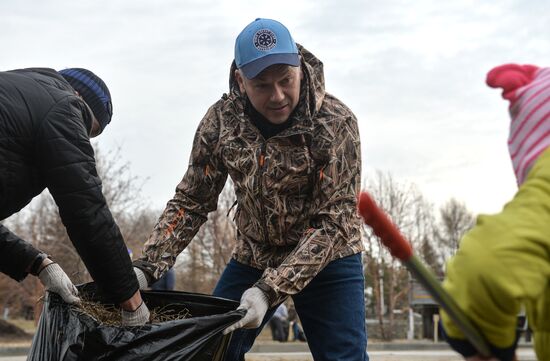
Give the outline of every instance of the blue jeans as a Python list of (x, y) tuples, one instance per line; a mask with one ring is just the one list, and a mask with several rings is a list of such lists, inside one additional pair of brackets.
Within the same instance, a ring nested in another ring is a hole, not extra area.
[(151, 289), (156, 290), (173, 290), (175, 285), (175, 269), (171, 268), (159, 279), (154, 283), (151, 285)]
[[(366, 351), (367, 339), (365, 322), (364, 283), (363, 269), (360, 254), (355, 255), (332, 261), (300, 292), (292, 296), (295, 307), (301, 321), (312, 354), (315, 361), (369, 361)], [(239, 301), (243, 292), (254, 284), (262, 276), (262, 271), (240, 263), (232, 259), (226, 267), (213, 293), (213, 295)], [(253, 344), (255, 339), (275, 311), (277, 307), (273, 307), (267, 311), (261, 326), (256, 329), (241, 329), (234, 331), (233, 336), (226, 355), (225, 361), (244, 361), (244, 354), (249, 351)]]

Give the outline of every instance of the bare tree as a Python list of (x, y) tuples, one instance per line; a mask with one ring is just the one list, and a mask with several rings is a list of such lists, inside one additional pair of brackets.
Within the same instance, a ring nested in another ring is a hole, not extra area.
[(95, 150), (96, 166), (100, 177), (102, 181), (102, 190), (111, 212), (116, 220), (133, 215), (140, 214), (147, 206), (140, 196), (143, 184), (147, 181), (131, 174), (131, 164), (122, 160), (123, 156), (121, 148), (117, 148), (108, 154), (105, 153), (95, 145)]
[(439, 277), (443, 277), (443, 259), (440, 252), (434, 246), (432, 240), (426, 236), (422, 241), (418, 253), (426, 265)]
[(437, 245), (437, 241), (434, 237), (436, 223), (433, 205), (424, 200), (420, 199), (417, 205), (417, 212), (416, 223), (411, 232), (410, 238), (415, 248), (415, 252), (433, 272), (440, 276), (443, 276), (443, 263), (444, 255)]
[[(44, 246), (48, 243), (50, 239), (55, 238), (57, 232), (52, 232), (53, 228), (50, 223), (54, 219), (50, 216), (52, 207), (49, 203), (45, 202), (47, 196), (44, 193), (37, 198), (25, 212), (21, 212), (4, 221), (7, 227), (18, 236), (37, 247), (49, 253)], [(18, 283), (3, 275), (0, 284), (0, 299), (5, 307), (9, 307), (11, 311), (29, 317), (29, 309), (31, 314), (35, 304), (44, 291), (39, 281), (33, 277), (29, 277), (22, 282)]]
[(208, 215), (208, 220), (201, 228), (187, 248), (180, 256), (181, 260), (177, 275), (182, 281), (177, 282), (179, 288), (187, 291), (207, 293), (211, 293), (216, 283), (230, 259), (235, 244), (236, 236), (236, 227), (231, 218), (235, 199), (232, 182), (229, 180), (219, 196), (217, 209)]
[(161, 212), (162, 211), (147, 208), (137, 210), (132, 213), (124, 213), (120, 214), (115, 218), (123, 235), (123, 237), (127, 246), (132, 252), (133, 260), (141, 257), (143, 245), (150, 234)]
[(226, 265), (229, 261), (235, 244), (236, 234), (236, 227), (230, 216), (233, 210), (232, 208), (235, 204), (235, 195), (233, 189), (233, 183), (229, 180), (219, 197), (217, 210), (209, 215), (209, 220), (205, 230), (205, 236), (196, 240), (201, 244), (208, 256), (209, 263), (212, 265), (212, 272), (215, 277), (219, 277), (223, 271)]
[(453, 198), (452, 198), (440, 208), (440, 219), (437, 227), (434, 231), (435, 238), (445, 253), (446, 258), (453, 255), (458, 248), (460, 240), (465, 233), (475, 225), (475, 216), (467, 208), (464, 203), (460, 202)]
[[(55, 205), (49, 198), (49, 194), (45, 192), (36, 198), (26, 210), (15, 215), (6, 220), (5, 223), (11, 231), (23, 239), (49, 254), (53, 254), (49, 246), (53, 241), (67, 237), (63, 229), (59, 229), (60, 222)], [(5, 308), (9, 308), (10, 313), (24, 317), (29, 318), (39, 313), (40, 305), (38, 302), (44, 291), (42, 286), (36, 277), (28, 277), (22, 282), (17, 282), (2, 274), (0, 280), (0, 304)], [(71, 262), (66, 262), (67, 256), (74, 252), (74, 249), (70, 249), (66, 252), (61, 252), (59, 257), (53, 257), (56, 261), (69, 270), (68, 273), (73, 270), (75, 265)]]
[[(373, 293), (376, 313), (379, 323), (382, 338), (391, 340), (394, 336), (394, 310), (408, 307), (406, 296), (409, 290), (409, 278), (406, 269), (390, 255), (369, 227), (365, 227), (364, 239), (366, 248), (365, 257), (365, 278), (373, 282)], [(366, 180), (366, 189), (373, 197), (381, 208), (385, 211), (400, 230), (411, 242), (417, 248), (431, 232), (432, 227), (431, 206), (426, 202), (413, 184), (396, 182), (390, 174), (378, 171), (373, 177)]]

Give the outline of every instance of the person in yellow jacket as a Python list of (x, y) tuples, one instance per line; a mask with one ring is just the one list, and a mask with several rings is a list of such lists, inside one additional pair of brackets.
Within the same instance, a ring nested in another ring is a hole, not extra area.
[[(508, 143), (511, 158), (519, 189), (511, 201), (496, 215), (480, 215), (475, 227), (463, 237), (458, 252), (448, 263), (444, 287), (484, 335), (491, 346), (495, 360), (514, 360), (517, 341), (517, 316), (523, 306), (526, 310), (530, 326), (534, 332), (535, 351), (539, 360), (550, 360), (550, 148), (550, 68), (541, 68), (530, 65), (504, 64), (491, 70), (487, 76), (487, 85), (503, 89), (503, 97), (510, 101), (511, 122)], [(451, 346), (468, 360), (481, 360), (475, 350), (444, 311), (442, 321), (447, 338)]]

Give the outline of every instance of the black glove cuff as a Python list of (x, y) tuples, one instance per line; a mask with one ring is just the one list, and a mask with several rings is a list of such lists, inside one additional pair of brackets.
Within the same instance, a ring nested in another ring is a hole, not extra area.
[(133, 266), (134, 267), (138, 268), (143, 272), (146, 277), (148, 285), (150, 285), (154, 283), (158, 280), (154, 275), (155, 273), (155, 269), (153, 265), (147, 262), (141, 260), (137, 260), (132, 262)]
[[(443, 335), (444, 338), (451, 347), (465, 358), (475, 356), (478, 352), (474, 347), (469, 341), (460, 339), (456, 339), (452, 338), (447, 335), (443, 326), (440, 321), (440, 324)], [(519, 338), (519, 332), (516, 336), (516, 340), (512, 346), (505, 348), (498, 348), (490, 344), (491, 355), (501, 361), (513, 361), (515, 357), (515, 351), (517, 347), (517, 343)]]
[(38, 276), (40, 272), (40, 267), (44, 260), (48, 258), (48, 255), (44, 253), (39, 253), (33, 261), (31, 265), (29, 273), (34, 276)]
[(259, 279), (253, 286), (258, 288), (263, 291), (266, 295), (266, 296), (268, 303), (268, 307), (272, 307), (273, 306), (276, 299), (277, 299), (277, 295), (275, 291), (268, 285), (263, 281)]

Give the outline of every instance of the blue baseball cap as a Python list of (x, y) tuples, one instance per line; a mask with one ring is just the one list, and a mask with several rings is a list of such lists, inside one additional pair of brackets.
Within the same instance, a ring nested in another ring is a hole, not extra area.
[(275, 64), (287, 64), (293, 66), (299, 66), (300, 64), (298, 49), (288, 29), (282, 24), (276, 20), (258, 18), (243, 29), (236, 39), (235, 48), (235, 61), (237, 68), (241, 70), (248, 79), (254, 78), (262, 71), (268, 67)]

